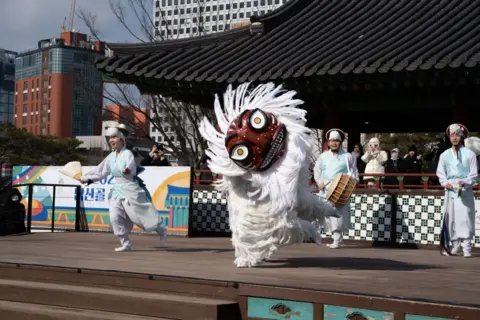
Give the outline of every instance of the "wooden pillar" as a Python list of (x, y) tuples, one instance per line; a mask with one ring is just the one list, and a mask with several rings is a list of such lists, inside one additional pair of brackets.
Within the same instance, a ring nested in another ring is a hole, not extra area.
[(351, 124), (349, 125), (343, 129), (348, 135), (348, 152), (352, 152), (355, 144), (356, 144), (360, 145), (361, 131), (360, 133), (361, 129), (358, 125)]
[(454, 94), (452, 94), (451, 97), (451, 122), (449, 123), (460, 123), (466, 125), (465, 123), (469, 122), (468, 119), (468, 115), (469, 117), (468, 111), (465, 107), (464, 103)]

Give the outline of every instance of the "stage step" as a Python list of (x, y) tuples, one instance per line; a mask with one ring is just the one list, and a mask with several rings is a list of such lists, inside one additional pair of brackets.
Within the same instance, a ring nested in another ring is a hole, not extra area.
[(83, 320), (172, 320), (172, 319), (121, 314), (118, 313), (74, 308), (60, 307), (48, 305), (15, 302), (9, 301), (0, 301), (0, 312), (2, 320)]
[[(186, 320), (205, 320), (236, 319), (239, 312), (238, 303), (227, 300), (190, 296), (171, 293), (148, 292), (136, 290), (126, 290), (122, 287), (117, 289), (101, 287), (31, 281), (0, 279), (0, 300), (24, 303), (93, 310), (113, 313), (128, 314), (147, 317), (159, 317)], [(0, 310), (2, 316), (4, 311)]]
[(232, 283), (225, 281), (217, 281), (156, 275), (140, 274), (124, 272), (91, 270), (73, 268), (51, 267), (0, 263), (0, 279), (35, 281), (75, 285), (92, 286), (99, 286), (111, 288), (119, 288), (123, 290), (139, 290), (149, 292), (158, 292), (162, 293), (167, 292), (190, 295), (235, 300), (238, 295), (238, 287), (232, 286)]

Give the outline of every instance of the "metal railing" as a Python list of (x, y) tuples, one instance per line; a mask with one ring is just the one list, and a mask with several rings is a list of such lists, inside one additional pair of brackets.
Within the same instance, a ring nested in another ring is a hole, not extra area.
[(32, 220), (33, 204), (34, 192), (33, 191), (34, 187), (53, 187), (52, 197), (51, 216), (51, 224), (50, 228), (51, 232), (55, 232), (55, 224), (56, 198), (57, 200), (56, 192), (58, 187), (65, 188), (75, 188), (76, 192), (74, 193), (75, 201), (75, 231), (78, 232), (82, 231), (82, 224), (81, 197), (81, 190), (82, 186), (77, 185), (53, 184), (39, 184), (34, 183), (30, 184), (26, 184), (10, 185), (3, 188), (28, 188), (27, 194), (26, 219), (26, 229), (27, 233), (31, 233), (32, 227)]
[[(407, 189), (424, 190), (442, 190), (443, 188), (438, 182), (437, 174), (431, 173), (400, 173), (396, 174), (390, 173), (363, 173), (359, 175), (361, 180), (357, 187), (359, 189), (396, 189), (403, 190)], [(203, 186), (212, 184), (215, 181), (221, 178), (221, 175), (215, 174), (208, 170), (195, 169), (193, 178), (194, 186)], [(404, 184), (404, 178), (409, 177), (419, 178), (420, 183), (416, 184)], [(398, 184), (384, 184), (383, 182), (386, 177), (396, 177)], [(362, 178), (365, 177), (373, 177), (373, 184), (365, 183)], [(308, 181), (311, 186), (315, 186), (316, 184), (312, 174), (309, 178)], [(477, 184), (474, 189), (476, 190), (480, 190), (480, 175), (477, 179)]]

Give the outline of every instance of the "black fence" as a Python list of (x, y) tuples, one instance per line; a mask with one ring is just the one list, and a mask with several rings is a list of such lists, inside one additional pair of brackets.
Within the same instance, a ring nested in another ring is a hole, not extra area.
[[(75, 198), (75, 225), (74, 229), (76, 232), (87, 231), (88, 225), (84, 211), (81, 204), (81, 185), (37, 184), (20, 184), (18, 185), (10, 185), (1, 187), (0, 194), (2, 205), (0, 215), (0, 223), (4, 224), (4, 228), (11, 229), (11, 227), (5, 227), (13, 224), (18, 223), (19, 217), (23, 217), (23, 220), (26, 224), (25, 228), (27, 233), (31, 233), (32, 227), (32, 218), (34, 194), (34, 187), (52, 187), (53, 189), (52, 195), (51, 216), (51, 224), (49, 229), (53, 232), (55, 231), (57, 190), (57, 188), (75, 188), (74, 196)], [(22, 196), (18, 189), (18, 188), (27, 188), (26, 199), (26, 206), (20, 202), (26, 196)], [(14, 195), (20, 196), (17, 202), (12, 199), (17, 199)], [(44, 230), (48, 228), (40, 228)], [(69, 229), (61, 229), (65, 231)]]

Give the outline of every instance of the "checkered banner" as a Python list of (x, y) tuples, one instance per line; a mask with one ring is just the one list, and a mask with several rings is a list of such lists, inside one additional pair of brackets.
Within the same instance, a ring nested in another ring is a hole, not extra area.
[[(428, 244), (439, 245), (443, 213), (443, 196), (399, 195), (397, 199), (396, 226), (396, 242), (401, 243)], [(344, 235), (344, 239), (370, 241), (387, 242), (391, 241), (392, 233), (392, 197), (388, 195), (368, 194), (353, 194), (351, 200), (351, 229)], [(227, 200), (225, 195), (215, 190), (193, 190), (193, 208), (192, 227), (197, 233), (206, 232), (229, 233)], [(475, 238), (475, 244), (480, 247), (480, 208), (480, 197), (476, 197), (477, 214), (476, 223), (477, 236)], [(322, 231), (322, 237), (326, 238), (332, 236)]]
[[(442, 225), (444, 196), (426, 196), (402, 195), (397, 197), (396, 230), (397, 235), (396, 240), (399, 243), (432, 244), (439, 245)], [(476, 229), (475, 246), (480, 247), (480, 197), (475, 197), (476, 217)]]
[(215, 190), (193, 190), (192, 216), (192, 228), (197, 232), (216, 232), (221, 233), (230, 232), (228, 220), (228, 211), (226, 195)]

